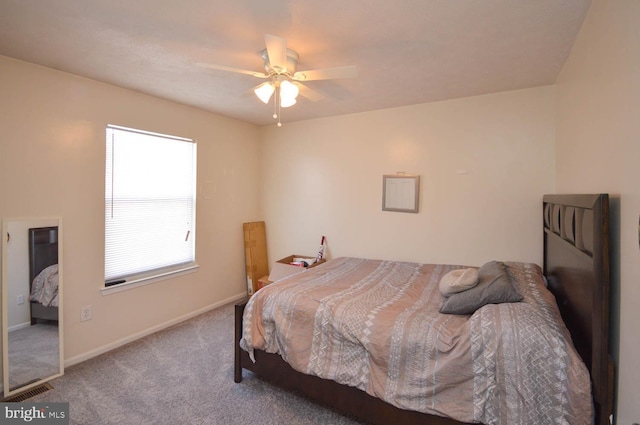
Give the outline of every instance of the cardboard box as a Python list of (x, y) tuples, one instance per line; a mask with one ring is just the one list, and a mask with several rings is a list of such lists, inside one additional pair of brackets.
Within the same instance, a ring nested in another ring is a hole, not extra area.
[(270, 273), (268, 278), (271, 282), (282, 279), (291, 275), (302, 272), (317, 265), (325, 262), (327, 260), (323, 259), (319, 262), (313, 263), (309, 268), (297, 265), (291, 265), (295, 258), (303, 258), (312, 261), (316, 258), (312, 257), (300, 255), (291, 255), (275, 262)]
[(245, 254), (246, 267), (247, 287), (247, 292), (249, 296), (259, 289), (259, 279), (268, 274), (268, 265), (266, 239), (266, 229), (264, 221), (256, 222), (243, 223)]

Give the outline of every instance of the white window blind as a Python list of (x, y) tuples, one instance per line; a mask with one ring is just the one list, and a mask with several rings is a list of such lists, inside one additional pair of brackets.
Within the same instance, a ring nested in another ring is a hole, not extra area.
[(195, 262), (195, 207), (196, 145), (193, 140), (130, 129), (109, 125), (106, 130), (105, 215), (105, 279), (107, 286), (125, 281), (131, 276), (152, 274)]

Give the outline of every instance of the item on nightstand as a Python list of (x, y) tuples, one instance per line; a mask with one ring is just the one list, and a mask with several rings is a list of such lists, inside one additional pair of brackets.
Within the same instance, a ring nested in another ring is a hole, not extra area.
[(325, 246), (325, 236), (322, 236), (321, 243), (318, 253), (316, 257), (316, 262), (322, 260), (324, 256)]

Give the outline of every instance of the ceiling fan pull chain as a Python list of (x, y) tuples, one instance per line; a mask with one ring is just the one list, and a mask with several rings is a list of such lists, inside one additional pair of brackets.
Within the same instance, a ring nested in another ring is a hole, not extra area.
[(277, 126), (280, 127), (282, 126), (280, 119), (281, 113), (281, 106), (280, 95), (281, 89), (279, 83), (276, 88), (276, 94), (274, 102), (277, 104), (277, 111), (278, 111), (277, 115), (278, 121)]
[(274, 110), (273, 117), (275, 120), (278, 116), (278, 112), (277, 109), (278, 103), (277, 99), (279, 98), (278, 93), (278, 89), (277, 85), (275, 89), (274, 104)]

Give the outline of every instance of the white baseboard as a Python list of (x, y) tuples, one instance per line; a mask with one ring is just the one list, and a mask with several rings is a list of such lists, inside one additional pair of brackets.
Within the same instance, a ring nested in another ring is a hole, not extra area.
[(27, 328), (31, 326), (31, 322), (30, 321), (9, 327), (8, 330), (9, 333), (20, 329)]
[(166, 322), (128, 336), (126, 337), (76, 356), (64, 360), (64, 367), (69, 367), (97, 356), (154, 333), (217, 308), (232, 302), (238, 301), (246, 297), (246, 293), (242, 293), (213, 304), (202, 308)]

